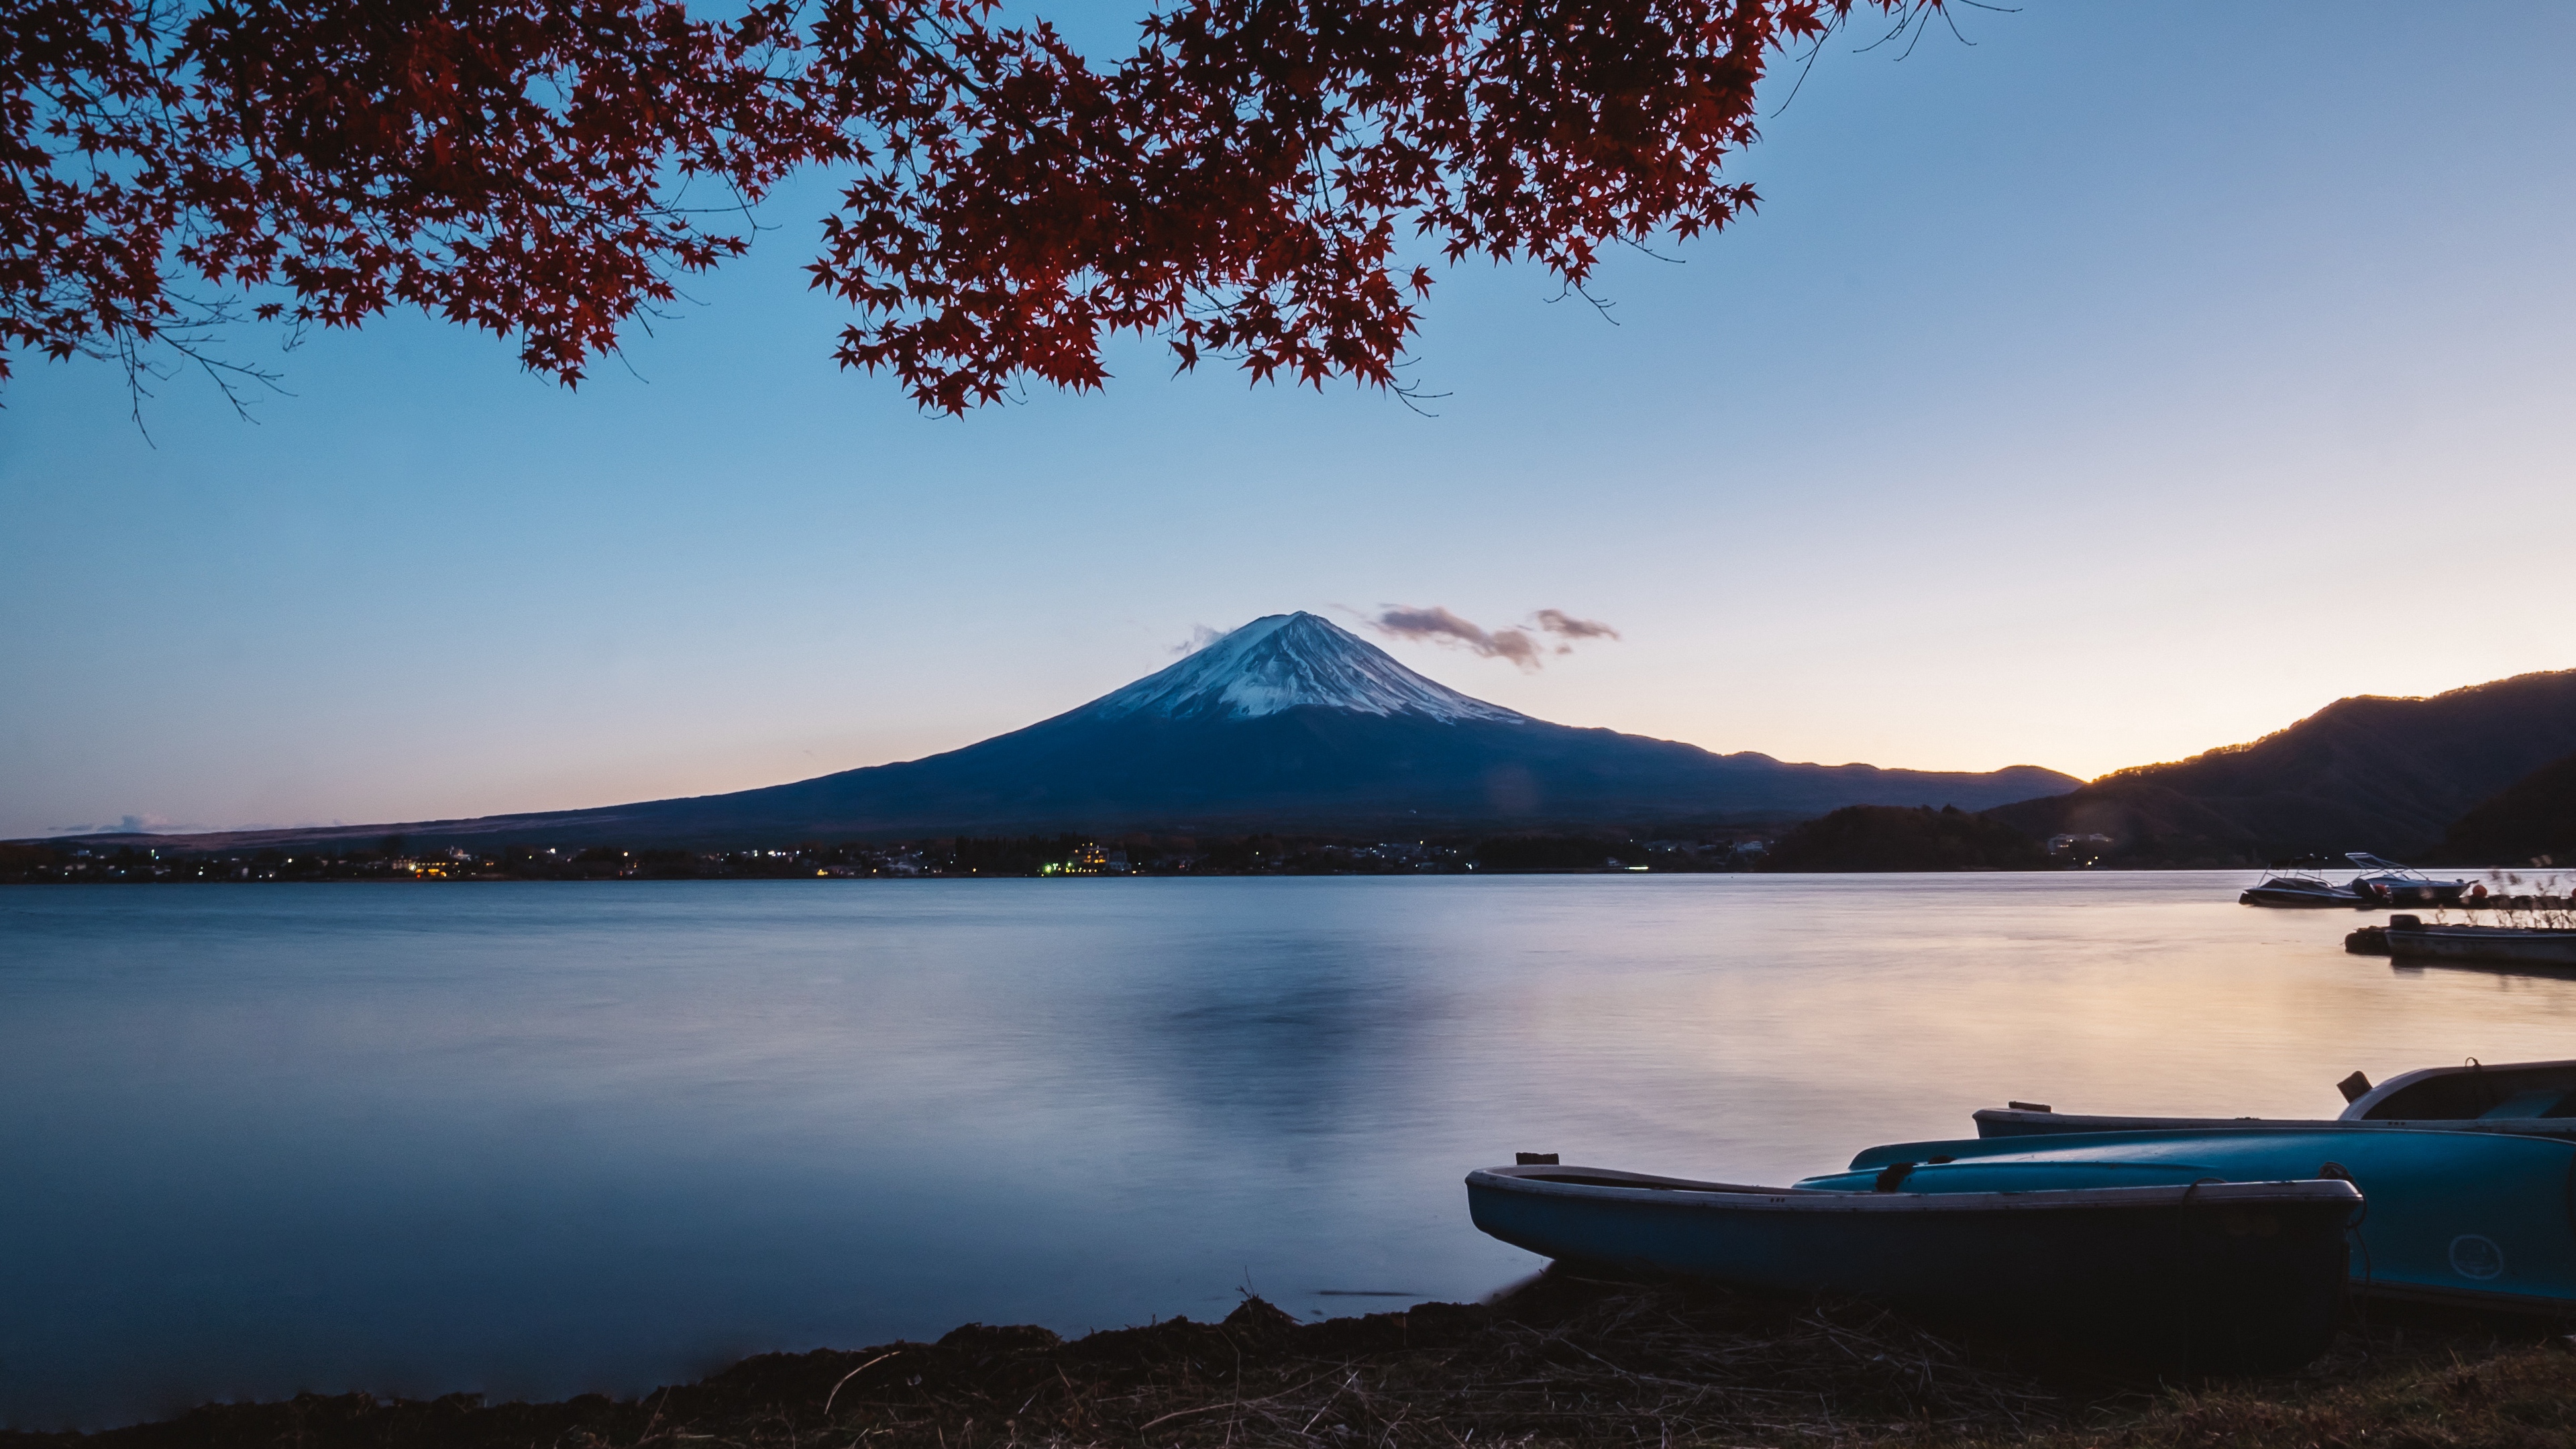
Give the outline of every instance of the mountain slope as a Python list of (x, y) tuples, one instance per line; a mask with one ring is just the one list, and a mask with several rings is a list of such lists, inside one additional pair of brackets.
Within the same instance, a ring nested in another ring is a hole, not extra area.
[(2540, 768), (2469, 810), (2450, 826), (2434, 857), (2449, 864), (2516, 866), (2546, 858), (2557, 864), (2576, 864), (2576, 754)]
[(2362, 850), (2403, 857), (2424, 852), (2468, 808), (2551, 760), (2576, 752), (2576, 670), (2529, 674), (2416, 699), (2363, 696), (2341, 699), (2275, 734), (2180, 761), (2121, 770), (2069, 794), (1996, 808), (1989, 816), (2035, 836), (2072, 832), (2110, 835), (2117, 855), (2137, 860), (2230, 862)]
[(414, 841), (719, 845), (1056, 831), (1285, 829), (1361, 831), (1472, 826), (1647, 826), (1728, 818), (1808, 816), (1853, 803), (1981, 807), (2074, 787), (2074, 778), (2028, 765), (1979, 775), (1785, 763), (1761, 754), (1718, 755), (1687, 744), (1549, 723), (1448, 690), (1324, 619), (1303, 613), (1258, 619), (1169, 668), (1051, 719), (941, 755), (754, 790), (582, 811), (282, 833), (271, 839), (357, 839), (398, 830)]

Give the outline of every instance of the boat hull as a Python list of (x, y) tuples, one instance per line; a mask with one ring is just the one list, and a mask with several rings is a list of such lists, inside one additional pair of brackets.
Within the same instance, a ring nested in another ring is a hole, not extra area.
[(2364, 1130), (2459, 1132), (2557, 1138), (2576, 1140), (2576, 1118), (2442, 1119), (2362, 1121), (2342, 1119), (2195, 1118), (2134, 1115), (2086, 1115), (1983, 1108), (1973, 1114), (1980, 1139), (2018, 1138), (2124, 1132), (2270, 1133)]
[(1980, 1139), (2137, 1131), (2198, 1132), (2304, 1132), (2358, 1129), (2469, 1132), (2576, 1139), (2576, 1059), (2488, 1064), (2472, 1060), (2462, 1065), (2416, 1069), (2373, 1087), (2365, 1080), (2345, 1083), (2348, 1105), (2336, 1119), (2195, 1118), (2178, 1116), (2065, 1114), (2027, 1105), (1976, 1111), (1974, 1118)]
[(2369, 1295), (2564, 1314), (2576, 1310), (2576, 1141), (2493, 1132), (2424, 1131), (2373, 1123), (2339, 1123), (2310, 1129), (2140, 1131), (1891, 1144), (1860, 1153), (1843, 1179), (1812, 1179), (1808, 1186), (1866, 1179), (1898, 1162), (1918, 1162), (1906, 1185), (1920, 1191), (1979, 1191), (1998, 1177), (2017, 1180), (2042, 1163), (2087, 1167), (2105, 1181), (2188, 1171), (2239, 1181), (2338, 1172), (2349, 1176), (2368, 1198), (2368, 1213), (2354, 1231), (2353, 1287)]
[(1504, 1241), (1571, 1264), (1693, 1276), (1757, 1290), (1855, 1295), (1941, 1318), (1971, 1321), (2154, 1361), (2212, 1369), (2274, 1367), (2306, 1362), (2331, 1339), (2347, 1274), (2345, 1226), (2361, 1203), (2344, 1182), (2174, 1184), (1965, 1194), (1747, 1188), (1554, 1167), (1482, 1170), (1467, 1179), (1471, 1215), (1480, 1229)]
[(2374, 908), (2379, 902), (2349, 891), (2311, 890), (2258, 886), (2242, 891), (2239, 904), (2279, 908), (2361, 910)]

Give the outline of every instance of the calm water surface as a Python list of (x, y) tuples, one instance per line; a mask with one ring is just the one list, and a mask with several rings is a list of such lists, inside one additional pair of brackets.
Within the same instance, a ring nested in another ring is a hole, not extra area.
[(1538, 1265), (1468, 1225), (1460, 1176), (1524, 1148), (1643, 1171), (1771, 1181), (1835, 1168), (1873, 1142), (1971, 1133), (1968, 1112), (2015, 1096), (2074, 1109), (2330, 1115), (2336, 1078), (2459, 1060), (2576, 1056), (2576, 982), (2409, 969), (2339, 951), (2351, 915), (2240, 909), (2235, 874), (1929, 877), (1642, 877), (12, 888), (0, 900), (0, 1418), (25, 1427), (127, 1422), (209, 1399), (339, 1390), (508, 1396), (641, 1391), (752, 1352), (934, 1336), (962, 1321), (1040, 1322), (1065, 1332), (1228, 1310), (1247, 1287), (1302, 1315), (1483, 1295)]

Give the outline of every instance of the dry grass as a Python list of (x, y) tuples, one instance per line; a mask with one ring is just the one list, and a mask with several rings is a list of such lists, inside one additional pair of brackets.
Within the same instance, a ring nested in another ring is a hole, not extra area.
[(2549, 1346), (2491, 1346), (2484, 1351), (2389, 1356), (2352, 1378), (2219, 1386), (2167, 1394), (2143, 1410), (2039, 1436), (1998, 1436), (1988, 1442), (2037, 1449), (2388, 1449), (2562, 1449), (2576, 1442), (2576, 1357), (2563, 1342)]
[(2347, 1329), (2333, 1354), (2299, 1375), (2171, 1388), (1997, 1344), (1957, 1341), (1862, 1304), (1765, 1301), (1706, 1287), (1601, 1283), (1550, 1273), (1494, 1305), (1422, 1305), (1409, 1311), (1305, 1325), (1254, 1299), (1216, 1325), (1179, 1320), (1063, 1341), (1043, 1329), (966, 1326), (936, 1343), (753, 1358), (706, 1381), (620, 1402), (593, 1396), (555, 1404), (485, 1406), (468, 1398), (397, 1402), (352, 1395), (201, 1409), (175, 1420), (88, 1436), (0, 1434), (0, 1449), (1021, 1449), (1470, 1449), (1621, 1449), (1753, 1445), (2032, 1445), (2032, 1449), (2411, 1446), (2508, 1449), (2576, 1443), (2576, 1358), (2540, 1327), (2430, 1318)]

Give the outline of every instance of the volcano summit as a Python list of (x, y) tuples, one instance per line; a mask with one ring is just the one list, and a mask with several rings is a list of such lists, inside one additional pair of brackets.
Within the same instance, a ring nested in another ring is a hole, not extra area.
[(1473, 720), (1528, 724), (1531, 718), (1446, 688), (1406, 668), (1383, 651), (1318, 616), (1303, 612), (1263, 617), (1217, 639), (1187, 659), (1045, 724), (1086, 717), (1104, 720), (1141, 716), (1181, 719), (1249, 719), (1305, 707), (1387, 717), (1410, 714), (1449, 723)]
[(1365, 832), (1419, 829), (1657, 827), (1745, 818), (1807, 816), (1851, 804), (1991, 806), (2071, 790), (2079, 780), (2031, 765), (1974, 775), (1787, 763), (1756, 753), (1720, 755), (1683, 743), (1550, 723), (1447, 689), (1324, 618), (1305, 612), (1259, 618), (1163, 670), (1054, 718), (944, 754), (753, 790), (587, 810), (264, 834), (263, 839), (325, 840), (402, 833), (414, 842), (728, 846), (806, 840), (902, 839), (957, 834), (1278, 829)]

